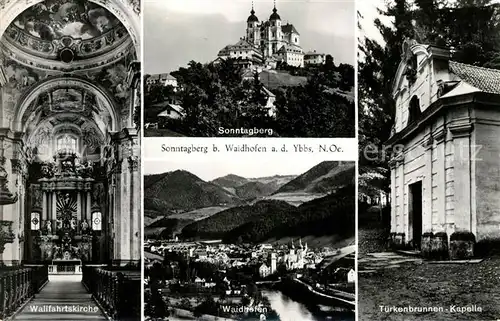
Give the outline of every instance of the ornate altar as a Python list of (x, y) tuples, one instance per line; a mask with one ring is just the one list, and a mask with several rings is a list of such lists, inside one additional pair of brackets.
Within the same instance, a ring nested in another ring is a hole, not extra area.
[(96, 201), (95, 191), (99, 189), (103, 193), (102, 185), (91, 177), (93, 172), (93, 166), (90, 162), (80, 163), (78, 156), (73, 153), (59, 152), (54, 158), (54, 162), (42, 164), (40, 169), (43, 177), (31, 184), (31, 226), (34, 244), (32, 257), (36, 260), (52, 264), (51, 268), (52, 272), (78, 272), (78, 268), (84, 262), (93, 262), (93, 246), (95, 239), (99, 237), (101, 220), (100, 208)]

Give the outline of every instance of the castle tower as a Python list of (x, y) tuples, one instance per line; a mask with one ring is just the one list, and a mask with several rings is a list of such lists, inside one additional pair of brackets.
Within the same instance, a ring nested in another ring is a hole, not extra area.
[(281, 47), (284, 43), (283, 35), (281, 27), (281, 18), (277, 11), (276, 5), (276, 1), (274, 1), (274, 5), (273, 12), (270, 16), (269, 20), (270, 24), (270, 33), (269, 37), (270, 47), (269, 47), (271, 55), (275, 54)]
[(277, 261), (277, 257), (275, 252), (271, 253), (271, 262), (270, 267), (271, 265), (270, 272), (272, 274), (276, 272)]
[(255, 14), (254, 6), (252, 1), (252, 8), (250, 12), (252, 14), (248, 17), (247, 21), (246, 38), (248, 42), (253, 44), (257, 46), (260, 44), (260, 33), (259, 22), (258, 18)]

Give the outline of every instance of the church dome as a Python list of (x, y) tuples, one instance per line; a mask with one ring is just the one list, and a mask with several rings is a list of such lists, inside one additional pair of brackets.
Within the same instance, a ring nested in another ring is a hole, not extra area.
[(247, 22), (259, 22), (259, 20), (257, 16), (255, 16), (255, 12), (252, 8), (251, 13), (252, 14), (248, 17)]
[(94, 65), (108, 64), (110, 57), (118, 57), (122, 53), (126, 53), (133, 49), (133, 42), (126, 28), (114, 14), (104, 7), (90, 1), (73, 0), (69, 1), (53, 0), (46, 0), (28, 8), (17, 16), (7, 27), (0, 40), (7, 51), (14, 52), (16, 56), (25, 61), (33, 62), (32, 65), (48, 70), (58, 70), (68, 72)]
[(273, 9), (273, 13), (271, 15), (269, 20), (281, 20), (281, 19), (278, 13), (277, 14), (277, 10), (275, 6)]

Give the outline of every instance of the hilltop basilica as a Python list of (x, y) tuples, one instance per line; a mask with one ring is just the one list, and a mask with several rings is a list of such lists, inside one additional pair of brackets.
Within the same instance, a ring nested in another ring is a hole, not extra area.
[(304, 247), (300, 238), (299, 243), (299, 247), (296, 252), (296, 250), (292, 240), (291, 247), (288, 254), (285, 254), (284, 258), (284, 262), (287, 270), (292, 270), (303, 269), (307, 262), (306, 257), (308, 253), (308, 249), (307, 242)]
[(245, 67), (279, 62), (285, 62), (289, 65), (300, 67), (304, 67), (304, 53), (300, 43), (300, 35), (296, 28), (291, 24), (283, 24), (275, 4), (271, 14), (267, 21), (259, 21), (253, 6), (247, 19), (246, 36), (241, 38), (236, 44), (226, 46), (219, 52), (218, 57), (223, 58), (232, 58), (241, 60)]

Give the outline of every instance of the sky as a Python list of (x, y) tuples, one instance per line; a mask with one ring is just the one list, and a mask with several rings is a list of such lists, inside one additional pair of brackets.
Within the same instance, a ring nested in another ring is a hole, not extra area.
[(359, 2), (357, 9), (362, 17), (360, 23), (362, 28), (359, 35), (362, 39), (365, 35), (371, 39), (376, 39), (380, 43), (382, 43), (382, 37), (373, 22), (377, 18), (381, 19), (385, 24), (389, 25), (391, 21), (389, 18), (383, 16), (378, 13), (377, 8), (381, 9), (385, 8), (385, 0), (358, 0)]
[(223, 162), (218, 159), (207, 159), (201, 156), (193, 157), (190, 161), (186, 159), (180, 160), (162, 161), (154, 160), (145, 160), (144, 165), (145, 174), (155, 174), (179, 170), (186, 170), (206, 181), (210, 181), (216, 178), (231, 174), (249, 178), (254, 178), (278, 175), (299, 175), (325, 160), (317, 157), (301, 158), (300, 161), (290, 161), (286, 162), (280, 161), (275, 161), (270, 157), (264, 157), (257, 161), (257, 154), (255, 159), (240, 160), (234, 161), (230, 157), (226, 157), (227, 161)]
[[(228, 44), (233, 44), (246, 35), (246, 20), (250, 14), (252, 0), (144, 0), (144, 65), (145, 73), (159, 73), (173, 71), (193, 60), (200, 62), (209, 62), (216, 58), (218, 51)], [(356, 47), (355, 38), (356, 29), (354, 0), (276, 0), (276, 6), (283, 23), (292, 23), (301, 35), (301, 45), (305, 51), (314, 50), (332, 55), (336, 63), (347, 63), (354, 64)], [(267, 20), (272, 12), (273, 0), (254, 0), (254, 8), (260, 21)]]

